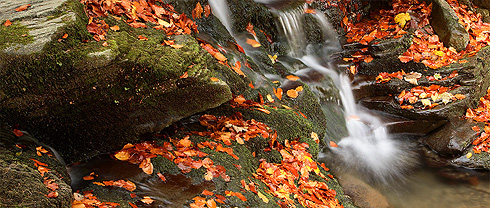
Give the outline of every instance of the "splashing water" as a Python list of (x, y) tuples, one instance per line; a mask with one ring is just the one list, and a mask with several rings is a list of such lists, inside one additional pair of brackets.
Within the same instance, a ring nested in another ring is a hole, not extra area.
[[(303, 24), (305, 13), (306, 3), (296, 8), (284, 10), (270, 9), (278, 18), (278, 29), (284, 36), (290, 49), (289, 56), (299, 59), (309, 68), (323, 75), (330, 77), (339, 91), (341, 101), (344, 112), (345, 121), (349, 135), (340, 140), (337, 148), (330, 148), (330, 153), (341, 160), (343, 165), (348, 169), (361, 171), (364, 175), (368, 174), (373, 179), (383, 182), (387, 182), (393, 179), (400, 177), (406, 168), (414, 161), (409, 150), (402, 147), (407, 146), (398, 141), (391, 139), (384, 124), (377, 117), (370, 114), (360, 106), (356, 104), (352, 91), (349, 78), (346, 75), (340, 74), (329, 66), (328, 54), (341, 49), (337, 36), (325, 15), (320, 11), (316, 11), (316, 14), (310, 14), (319, 26), (324, 37), (321, 43), (308, 43), (304, 25)], [(226, 5), (226, 0), (215, 0), (210, 2), (213, 11), (223, 24), (232, 34), (229, 16), (229, 11)], [(255, 0), (262, 3), (269, 1), (263, 0)], [(319, 156), (325, 157), (326, 153)]]

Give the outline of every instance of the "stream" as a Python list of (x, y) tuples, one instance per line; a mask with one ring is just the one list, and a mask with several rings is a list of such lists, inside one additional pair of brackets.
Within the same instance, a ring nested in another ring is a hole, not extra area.
[[(349, 76), (339, 71), (342, 66), (333, 65), (330, 56), (342, 50), (334, 30), (324, 15), (319, 11), (315, 14), (310, 14), (320, 27), (324, 37), (321, 43), (307, 43), (306, 32), (303, 26), (306, 4), (295, 8), (282, 10), (271, 6), (271, 12), (277, 17), (278, 27), (290, 49), (288, 54), (278, 58), (278, 62), (287, 67), (292, 74), (296, 75), (313, 88), (313, 92), (320, 94), (314, 87), (334, 88), (339, 93), (340, 101), (335, 107), (331, 102), (322, 103), (325, 115), (340, 111), (343, 115), (344, 121), (328, 121), (332, 122), (345, 122), (348, 135), (328, 135), (334, 138), (339, 136), (338, 147), (326, 147), (318, 160), (328, 163), (340, 179), (346, 174), (356, 177), (365, 182), (375, 191), (379, 191), (394, 208), (457, 208), (466, 207), (481, 208), (490, 206), (490, 174), (473, 170), (455, 168), (448, 170), (426, 166), (415, 135), (390, 134), (385, 124), (376, 114), (357, 104), (352, 92)], [(138, 188), (135, 193), (142, 196), (149, 196), (157, 201), (154, 207), (182, 207), (185, 202), (205, 190), (214, 190), (213, 184), (195, 184), (183, 175), (165, 175), (167, 182), (150, 180), (137, 166), (115, 160), (107, 156), (101, 156), (90, 161), (69, 167), (74, 191), (88, 185), (82, 178), (94, 171), (108, 180), (116, 178), (134, 180)], [(213, 12), (239, 44), (245, 46), (244, 36), (234, 31), (226, 0), (214, 0), (209, 2)], [(244, 47), (245, 53), (255, 60), (253, 48)], [(277, 5), (279, 1), (255, 0), (268, 5)], [(278, 78), (272, 75), (264, 74), (271, 80)], [(302, 62), (300, 66), (293, 64), (298, 61)]]

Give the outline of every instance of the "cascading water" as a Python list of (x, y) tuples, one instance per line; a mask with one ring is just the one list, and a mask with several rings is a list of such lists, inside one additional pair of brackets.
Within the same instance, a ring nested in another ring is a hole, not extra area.
[[(338, 148), (329, 148), (333, 154), (342, 160), (344, 165), (351, 169), (359, 170), (370, 175), (378, 181), (385, 182), (398, 177), (403, 171), (408, 163), (412, 162), (410, 155), (397, 141), (391, 139), (383, 123), (376, 117), (370, 114), (360, 106), (356, 104), (348, 77), (339, 73), (327, 64), (329, 63), (327, 56), (333, 51), (341, 51), (340, 44), (334, 31), (326, 18), (321, 11), (317, 11), (316, 14), (311, 14), (319, 25), (324, 37), (322, 43), (307, 44), (307, 37), (302, 20), (304, 18), (306, 5), (304, 4), (294, 9), (282, 10), (271, 9), (277, 16), (279, 25), (278, 30), (283, 33), (290, 49), (289, 56), (301, 60), (308, 68), (331, 78), (339, 91), (341, 102), (343, 106), (345, 120), (349, 135), (341, 139), (338, 143)], [(226, 0), (215, 0), (210, 2), (213, 12), (217, 16), (227, 29), (232, 29), (229, 20), (229, 16), (222, 14), (229, 14), (228, 8), (224, 7)], [(257, 0), (257, 2), (264, 3), (265, 0)], [(229, 30), (233, 36), (234, 32)]]

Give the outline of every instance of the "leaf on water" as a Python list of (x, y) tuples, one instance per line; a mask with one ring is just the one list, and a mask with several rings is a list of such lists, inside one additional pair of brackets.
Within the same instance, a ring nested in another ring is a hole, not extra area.
[(24, 11), (25, 10), (31, 6), (31, 4), (28, 4), (20, 6), (15, 9), (16, 12)]
[(209, 17), (209, 16), (211, 13), (211, 8), (209, 4), (205, 6), (204, 9), (204, 13), (205, 17)]
[(6, 27), (7, 27), (13, 24), (11, 22), (10, 20), (6, 20), (3, 25)]
[(338, 147), (338, 146), (334, 141), (330, 141), (329, 144), (331, 147)]
[(246, 42), (248, 44), (255, 48), (260, 47), (261, 45), (259, 42), (253, 39), (247, 39)]
[(408, 13), (400, 13), (396, 15), (394, 19), (396, 23), (398, 23), (402, 29), (403, 27), (404, 29), (404, 25), (405, 26), (407, 22), (411, 20), (410, 14)]

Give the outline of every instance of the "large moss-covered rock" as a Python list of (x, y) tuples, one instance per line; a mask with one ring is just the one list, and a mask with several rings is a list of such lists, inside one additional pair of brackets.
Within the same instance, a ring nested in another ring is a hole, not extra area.
[[(15, 45), (18, 50), (5, 50), (0, 53), (0, 73), (2, 77), (0, 81), (0, 111), (13, 123), (17, 123), (39, 136), (41, 140), (59, 150), (62, 156), (69, 162), (85, 159), (101, 153), (110, 151), (122, 144), (139, 139), (143, 135), (157, 132), (177, 120), (219, 105), (231, 99), (230, 87), (222, 81), (212, 82), (211, 77), (230, 78), (232, 70), (220, 64), (199, 46), (196, 40), (190, 36), (180, 36), (173, 38), (184, 47), (178, 50), (168, 46), (159, 45), (165, 37), (161, 31), (150, 29), (135, 29), (120, 21), (110, 18), (105, 19), (111, 25), (119, 25), (121, 29), (117, 32), (109, 31), (107, 38), (108, 47), (103, 47), (102, 42), (86, 41), (92, 39), (85, 27), (88, 20), (80, 3), (74, 0), (63, 2), (53, 13), (47, 13), (44, 19), (61, 17), (62, 22), (53, 33), (43, 33), (49, 41), (35, 50), (19, 52), (21, 48), (32, 48), (29, 42), (20, 42), (4, 43), (8, 47)], [(24, 28), (23, 21), (34, 14), (14, 20), (14, 25), (19, 25), (8, 29)], [(136, 38), (140, 35), (148, 37), (148, 41), (141, 41)], [(33, 36), (34, 44), (38, 38), (37, 32)], [(23, 12), (28, 13), (34, 11), (35, 5), (31, 9)], [(68, 38), (62, 39), (63, 34), (68, 34)], [(188, 77), (179, 78), (187, 72)], [(62, 18), (69, 13), (71, 18)]]

